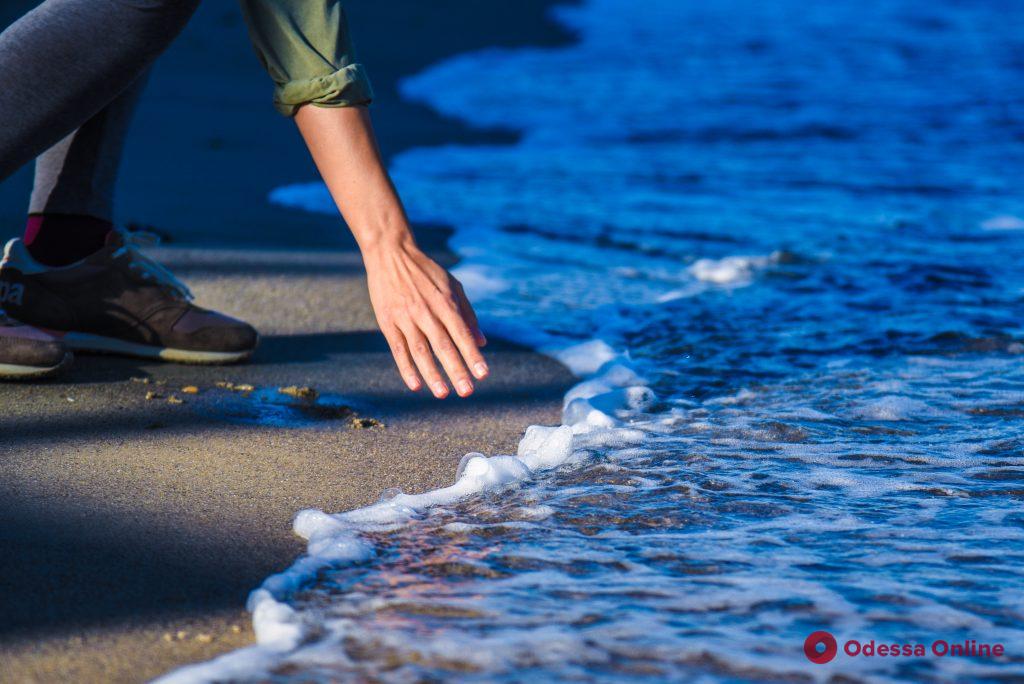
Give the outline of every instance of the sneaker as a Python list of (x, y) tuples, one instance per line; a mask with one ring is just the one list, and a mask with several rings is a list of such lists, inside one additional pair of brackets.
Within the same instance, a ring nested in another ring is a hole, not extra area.
[[(17, 379), (31, 379), (48, 377), (59, 373), (71, 364), (73, 356), (63, 342), (39, 330), (20, 323), (8, 317), (0, 309), (0, 379), (6, 380)], [(4, 287), (0, 284), (0, 296), (7, 296)]]
[(73, 350), (118, 354), (192, 364), (224, 364), (242, 361), (253, 355), (259, 336), (248, 324), (193, 305), (191, 292), (166, 269), (140, 252), (137, 247), (156, 242), (155, 238), (144, 234), (112, 231), (103, 249), (72, 265), (56, 268), (40, 264), (33, 259), (21, 239), (13, 239), (7, 245), (0, 266), (2, 304), (10, 314), (61, 339)]

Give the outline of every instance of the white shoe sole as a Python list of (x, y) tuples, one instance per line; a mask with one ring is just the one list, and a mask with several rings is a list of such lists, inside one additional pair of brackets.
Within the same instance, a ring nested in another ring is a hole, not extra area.
[(249, 359), (256, 349), (237, 352), (219, 352), (197, 351), (151, 346), (84, 333), (70, 332), (59, 336), (72, 350), (79, 351), (123, 355), (178, 363), (200, 365), (220, 365), (236, 363)]
[(0, 380), (29, 380), (46, 378), (58, 374), (68, 367), (73, 362), (73, 356), (69, 351), (57, 365), (50, 367), (42, 367), (7, 364), (0, 364)]

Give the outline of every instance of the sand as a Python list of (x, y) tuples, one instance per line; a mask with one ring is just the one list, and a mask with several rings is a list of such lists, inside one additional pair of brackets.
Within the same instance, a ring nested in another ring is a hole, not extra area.
[[(335, 512), (370, 503), (387, 487), (418, 491), (451, 483), (458, 461), (466, 451), (510, 452), (527, 424), (557, 424), (561, 397), (572, 378), (559, 364), (517, 346), (495, 340), (487, 351), (493, 375), (472, 399), (439, 401), (404, 391), (369, 309), (359, 256), (337, 219), (296, 214), (267, 206), (266, 191), (278, 184), (311, 179), (314, 173), (288, 121), (277, 118), (267, 103), (268, 84), (249, 52), (234, 5), (208, 3), (156, 73), (129, 146), (119, 217), (154, 226), (173, 240), (154, 253), (193, 287), (200, 303), (252, 320), (264, 333), (261, 349), (250, 366), (198, 368), (103, 357), (81, 357), (69, 376), (53, 383), (0, 385), (0, 664), (0, 681), (136, 682), (252, 642), (244, 598), (266, 576), (289, 565), (304, 549), (290, 527), (294, 513), (309, 506)], [(508, 133), (471, 131), (397, 99), (396, 79), (448, 54), (491, 44), (551, 43), (567, 39), (541, 20), (544, 2), (520, 2), (513, 11), (453, 2), (351, 2), (350, 15), (378, 91), (377, 124), (388, 156), (409, 145), (508, 138)], [(261, 405), (258, 390), (283, 401), (302, 402), (275, 392), (282, 386), (310, 386), (384, 425), (359, 430), (346, 416)], [(16, 233), (28, 177), (24, 173), (0, 185), (0, 214), (8, 234)], [(442, 262), (451, 263), (442, 227), (419, 227), (420, 238)], [(283, 415), (303, 419), (301, 428), (267, 423)], [(245, 394), (216, 386), (225, 381), (257, 389)]]

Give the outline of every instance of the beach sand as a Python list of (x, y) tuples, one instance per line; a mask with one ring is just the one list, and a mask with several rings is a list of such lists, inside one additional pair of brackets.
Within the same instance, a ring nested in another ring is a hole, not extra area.
[[(464, 452), (512, 452), (526, 425), (558, 423), (561, 397), (572, 378), (558, 363), (513, 345), (494, 340), (487, 350), (493, 374), (472, 399), (439, 401), (405, 392), (369, 309), (359, 256), (338, 219), (294, 213), (267, 205), (265, 195), (276, 185), (312, 179), (315, 174), (290, 123), (276, 115), (269, 106), (269, 85), (249, 49), (235, 5), (207, 3), (184, 36), (157, 69), (130, 142), (119, 206), (120, 220), (152, 226), (172, 239), (155, 253), (193, 287), (200, 303), (249, 319), (261, 329), (264, 341), (253, 365), (201, 369), (103, 357), (81, 357), (69, 377), (49, 383), (3, 385), (0, 435), (0, 682), (137, 682), (252, 642), (245, 598), (265, 577), (290, 565), (304, 548), (290, 528), (293, 514), (308, 506), (336, 512), (371, 503), (388, 487), (417, 491), (449, 484)], [(396, 81), (447, 55), (496, 44), (552, 44), (569, 39), (542, 18), (548, 2), (526, 0), (505, 6), (457, 1), (426, 2), (349, 2), (350, 20), (378, 93), (375, 117), (386, 156), (412, 145), (510, 139), (508, 132), (473, 132), (397, 98)], [(278, 386), (306, 385), (335, 396), (383, 425), (359, 429), (345, 415), (261, 404), (255, 394), (217, 388), (218, 381), (251, 385), (275, 396)], [(27, 171), (0, 185), (0, 216), (6, 237), (19, 230), (29, 179)], [(418, 227), (421, 239), (439, 259), (451, 264), (443, 227)], [(271, 424), (290, 415), (306, 421), (302, 428)], [(0, 10), (3, 21), (17, 15), (16, 2)]]

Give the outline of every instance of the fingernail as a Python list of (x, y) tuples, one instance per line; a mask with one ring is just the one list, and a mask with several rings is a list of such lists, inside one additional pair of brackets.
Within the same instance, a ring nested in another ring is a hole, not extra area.
[(406, 378), (407, 385), (411, 390), (415, 391), (419, 390), (421, 386), (418, 378), (414, 376), (410, 376)]
[(433, 385), (433, 392), (437, 398), (442, 398), (448, 395), (448, 387), (442, 382), (438, 382)]
[(474, 372), (477, 378), (481, 379), (485, 377), (488, 373), (488, 366), (484, 362), (479, 362), (474, 365)]
[(473, 387), (471, 383), (467, 380), (463, 380), (458, 383), (458, 391), (461, 396), (466, 396), (472, 393)]

